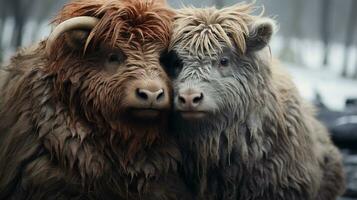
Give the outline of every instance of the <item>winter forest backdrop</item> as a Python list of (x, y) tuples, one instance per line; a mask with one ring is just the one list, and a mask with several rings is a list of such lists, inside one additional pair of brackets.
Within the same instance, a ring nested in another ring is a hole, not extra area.
[[(306, 98), (313, 99), (318, 93), (330, 108), (340, 110), (344, 108), (344, 102), (346, 98), (357, 98), (357, 11), (357, 0), (257, 0), (257, 6), (264, 6), (266, 15), (274, 18), (278, 21), (280, 28), (271, 45), (275, 57), (279, 58), (292, 74), (303, 94)], [(68, 0), (0, 0), (0, 62), (6, 62), (11, 54), (20, 46), (26, 46), (47, 36), (51, 29), (49, 23), (51, 19)], [(221, 7), (240, 2), (239, 0), (167, 0), (173, 7), (178, 8), (184, 5), (207, 6), (214, 6)]]

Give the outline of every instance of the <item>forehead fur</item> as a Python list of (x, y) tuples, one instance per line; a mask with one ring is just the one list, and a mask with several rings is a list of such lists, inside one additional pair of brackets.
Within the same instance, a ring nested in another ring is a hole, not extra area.
[(254, 10), (253, 4), (237, 4), (237, 5), (219, 10), (215, 8), (184, 8), (179, 10), (174, 22), (174, 31), (170, 47), (178, 50), (183, 49), (189, 49), (189, 53), (194, 55), (203, 56), (208, 54), (211, 56), (217, 53), (217, 51), (222, 51), (222, 44), (227, 45), (231, 47), (235, 46), (241, 53), (245, 52), (246, 47), (245, 38), (249, 33), (248, 26), (252, 21), (254, 17), (251, 14)]
[(166, 5), (165, 0), (78, 0), (70, 3), (65, 6), (57, 17), (53, 22), (56, 24), (68, 19), (79, 16), (92, 16), (101, 19), (91, 33), (88, 40), (91, 40), (93, 44), (97, 44), (100, 42), (105, 42), (113, 47), (120, 42), (130, 42), (134, 45), (152, 41), (159, 42), (167, 46), (169, 44), (171, 29), (171, 24), (173, 13)]

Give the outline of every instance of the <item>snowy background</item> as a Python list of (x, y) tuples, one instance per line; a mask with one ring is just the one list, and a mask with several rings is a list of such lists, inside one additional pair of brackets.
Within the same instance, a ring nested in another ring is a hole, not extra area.
[[(313, 102), (318, 95), (327, 107), (327, 114), (331, 110), (340, 115), (351, 112), (351, 108), (345, 108), (346, 99), (357, 98), (357, 0), (256, 0), (258, 8), (265, 7), (265, 14), (277, 20), (280, 28), (277, 34), (273, 39), (271, 46), (274, 57), (278, 58), (291, 74), (302, 95)], [(0, 63), (6, 64), (9, 58), (18, 48), (46, 38), (51, 30), (50, 21), (67, 0), (0, 0)], [(348, 181), (348, 193), (357, 199), (357, 143), (353, 143), (354, 150), (340, 146), (344, 156), (345, 167)], [(184, 5), (205, 6), (215, 6), (220, 7), (232, 5), (242, 1), (238, 0), (167, 0), (175, 9)], [(357, 128), (348, 134), (357, 136)], [(355, 107), (354, 116), (357, 116), (357, 107)]]
[[(337, 111), (341, 111), (345, 109), (345, 101), (349, 98), (357, 98), (357, 81), (355, 78), (345, 77), (341, 75), (341, 72), (343, 64), (341, 57), (343, 57), (344, 50), (343, 45), (336, 44), (333, 48), (333, 53), (330, 55), (334, 55), (328, 66), (324, 66), (322, 63), (324, 51), (323, 51), (322, 42), (307, 40), (294, 40), (292, 42), (296, 49), (304, 49), (297, 53), (302, 58), (299, 63), (294, 62), (281, 58), (283, 67), (287, 68), (303, 97), (314, 102), (317, 94), (321, 96), (323, 103), (330, 109)], [(278, 57), (284, 52), (283, 45), (284, 42), (279, 35), (273, 39), (271, 46), (274, 55)], [(357, 54), (356, 49), (353, 49), (353, 53), (351, 57), (354, 59)], [(353, 73), (352, 70), (348, 73)]]
[[(343, 110), (346, 98), (357, 98), (357, 51), (356, 47), (357, 9), (357, 0), (256, 0), (258, 8), (264, 6), (266, 15), (272, 17), (278, 21), (280, 28), (279, 32), (273, 40), (271, 45), (274, 56), (282, 60), (284, 66), (288, 68), (297, 84), (303, 96), (312, 101), (318, 92), (326, 105), (333, 110)], [(0, 0), (0, 61), (6, 62), (19, 46), (26, 46), (47, 36), (51, 29), (49, 21), (67, 1), (63, 0)], [(203, 6), (215, 6), (219, 7), (232, 5), (241, 1), (238, 0), (168, 0), (169, 4), (176, 8), (186, 5)]]

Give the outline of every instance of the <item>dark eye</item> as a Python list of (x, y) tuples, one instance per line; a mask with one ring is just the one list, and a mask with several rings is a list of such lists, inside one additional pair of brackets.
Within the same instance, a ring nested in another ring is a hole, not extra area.
[(107, 57), (107, 62), (110, 63), (119, 64), (123, 62), (126, 58), (125, 54), (122, 51), (118, 50), (113, 50), (115, 51), (108, 52)]
[(221, 58), (220, 62), (220, 66), (225, 67), (227, 67), (228, 66), (230, 62), (229, 63), (229, 59), (224, 57), (225, 58)]
[(108, 59), (109, 62), (118, 62), (119, 64), (121, 57), (120, 59), (120, 55), (114, 53), (110, 53), (112, 54), (109, 54)]

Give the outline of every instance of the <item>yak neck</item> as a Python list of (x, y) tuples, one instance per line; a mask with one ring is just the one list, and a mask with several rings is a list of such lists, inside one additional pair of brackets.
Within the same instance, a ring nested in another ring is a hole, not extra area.
[(227, 133), (228, 128), (226, 123), (222, 121), (222, 122), (215, 121), (213, 122), (208, 121), (194, 122), (188, 124), (180, 119), (176, 119), (172, 121), (176, 122), (172, 127), (179, 142), (182, 148), (184, 159), (191, 161), (186, 161), (193, 164), (197, 170), (201, 171), (205, 171), (209, 167), (216, 167), (220, 165), (226, 165), (229, 161), (228, 156), (232, 150), (232, 143), (234, 139), (229, 135)]
[[(239, 117), (241, 113), (233, 113), (231, 117), (223, 115), (219, 117), (213, 117), (201, 123), (188, 123), (176, 118), (175, 127), (176, 136), (184, 150), (183, 151), (184, 157), (193, 161), (197, 170), (201, 171), (205, 171), (210, 168), (221, 167), (228, 167), (233, 164), (241, 165), (248, 169), (253, 167), (255, 162), (258, 162), (265, 158), (273, 149), (273, 144), (285, 146), (289, 145), (288, 130), (286, 126), (286, 121), (284, 113), (284, 109), (280, 104), (279, 99), (272, 93), (267, 98), (271, 99), (263, 105), (258, 106), (244, 117)], [(301, 127), (301, 123), (295, 125)]]

